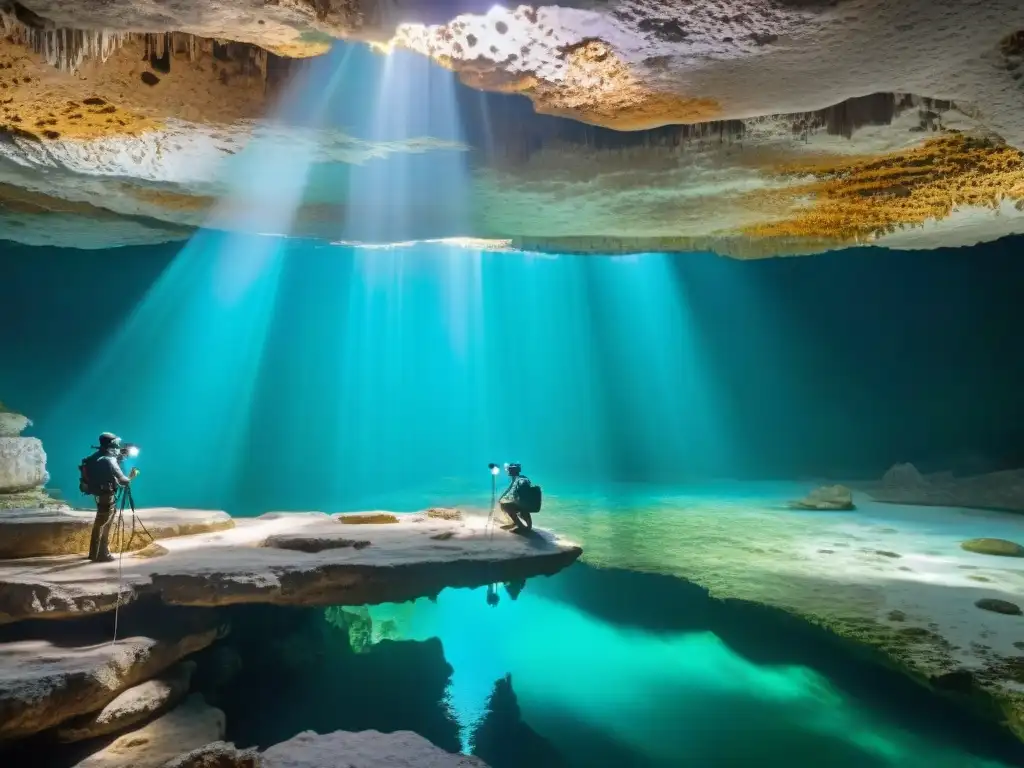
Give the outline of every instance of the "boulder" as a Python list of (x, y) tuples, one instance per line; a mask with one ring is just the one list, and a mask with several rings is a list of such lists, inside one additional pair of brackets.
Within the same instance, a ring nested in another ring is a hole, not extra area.
[(487, 764), (478, 758), (446, 752), (419, 735), (408, 731), (399, 731), (387, 734), (374, 731), (351, 732), (339, 731), (321, 736), (309, 730), (268, 749), (262, 754), (263, 768), (487, 768)]
[(802, 500), (789, 502), (789, 506), (794, 509), (817, 510), (851, 510), (855, 509), (851, 490), (843, 485), (834, 485), (830, 486), (823, 486), (815, 489)]
[(36, 438), (10, 437), (0, 437), (0, 493), (9, 493), (26, 490), (43, 486), (48, 480), (46, 469), (46, 456), (41, 441)]
[(1024, 615), (1024, 611), (1016, 604), (1006, 600), (991, 598), (982, 598), (975, 602), (976, 607), (985, 610), (1006, 615), (1017, 616)]
[(31, 420), (20, 414), (3, 410), (0, 405), (0, 437), (18, 437), (26, 428), (32, 424)]
[(261, 768), (263, 764), (259, 753), (254, 749), (240, 750), (230, 743), (219, 741), (206, 745), (180, 756), (164, 764), (161, 768)]
[(961, 543), (961, 548), (973, 553), (1008, 557), (1024, 557), (1024, 547), (1014, 542), (1002, 539), (988, 538), (969, 539)]
[(125, 690), (98, 712), (69, 721), (58, 729), (57, 736), (60, 741), (73, 742), (112, 734), (126, 729), (172, 707), (187, 694), (196, 665), (194, 661), (185, 661), (176, 665), (159, 677)]
[(159, 768), (178, 756), (222, 739), (225, 731), (225, 717), (222, 711), (207, 704), (201, 695), (192, 694), (182, 704), (137, 730), (124, 734), (104, 748), (77, 763), (74, 768)]
[[(88, 551), (94, 512), (55, 506), (50, 508), (18, 509), (0, 510), (0, 560), (67, 554), (84, 554)], [(133, 537), (131, 515), (126, 515), (123, 537), (126, 545), (125, 551), (139, 550), (151, 544), (146, 531), (158, 540), (192, 534), (226, 530), (235, 526), (232, 518), (223, 511), (183, 510), (168, 508), (137, 509), (138, 519), (146, 527), (136, 526)], [(110, 539), (111, 552), (121, 552), (122, 529), (113, 528)]]
[[(20, 738), (51, 728), (79, 716), (101, 711), (124, 691), (156, 676), (183, 658), (209, 645), (218, 637), (219, 627), (211, 624), (213, 618), (205, 612), (198, 614), (187, 612), (176, 619), (176, 626), (154, 637), (128, 636), (112, 645), (111, 637), (87, 632), (80, 636), (61, 634), (59, 625), (54, 627), (55, 640), (31, 639), (8, 642), (0, 645), (0, 740)], [(130, 625), (122, 625), (127, 635)], [(180, 748), (167, 757), (181, 752)]]

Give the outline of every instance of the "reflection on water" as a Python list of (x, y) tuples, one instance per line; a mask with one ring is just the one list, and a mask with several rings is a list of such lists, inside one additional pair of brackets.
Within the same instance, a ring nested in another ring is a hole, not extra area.
[(447, 660), (454, 668), (450, 695), (465, 741), (483, 710), (495, 680), (510, 672), (525, 721), (580, 766), (612, 765), (576, 735), (595, 733), (618, 748), (614, 765), (625, 751), (644, 766), (745, 766), (786, 765), (813, 756), (816, 764), (838, 766), (996, 766), (1000, 763), (973, 757), (964, 751), (886, 723), (810, 669), (797, 665), (760, 666), (734, 652), (710, 631), (654, 633), (619, 627), (588, 615), (573, 606), (531, 593), (532, 582), (516, 602), (505, 597), (497, 607), (487, 608), (482, 591), (447, 591), (435, 602), (421, 601), (404, 617), (402, 632), (408, 638), (440, 637)]

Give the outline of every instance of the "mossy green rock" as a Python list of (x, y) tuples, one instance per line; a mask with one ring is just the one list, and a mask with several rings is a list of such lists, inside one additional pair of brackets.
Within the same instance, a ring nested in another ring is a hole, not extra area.
[(963, 541), (960, 548), (973, 553), (1008, 557), (1024, 557), (1024, 547), (1014, 542), (1002, 539), (988, 538), (979, 538)]

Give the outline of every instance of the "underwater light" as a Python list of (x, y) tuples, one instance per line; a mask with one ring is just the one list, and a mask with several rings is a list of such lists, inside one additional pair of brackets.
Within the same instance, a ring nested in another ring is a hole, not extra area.
[(492, 475), (498, 475), (500, 471), (500, 467), (494, 463), (488, 463), (488, 467)]
[(138, 456), (140, 450), (138, 446), (133, 444), (130, 444), (124, 447), (125, 456), (134, 458)]

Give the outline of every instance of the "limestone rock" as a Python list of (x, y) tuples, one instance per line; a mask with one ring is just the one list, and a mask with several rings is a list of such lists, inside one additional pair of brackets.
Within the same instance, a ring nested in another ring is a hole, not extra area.
[(888, 472), (881, 483), (866, 486), (865, 490), (876, 500), (893, 503), (935, 506), (948, 506), (1024, 512), (1024, 470), (1007, 470), (969, 477), (956, 477), (949, 473), (937, 473), (924, 478), (914, 470), (911, 465), (899, 465)]
[[(583, 552), (579, 546), (536, 528), (528, 538), (488, 527), (485, 516), (459, 521), (428, 519), (415, 520), (413, 515), (394, 516), (396, 523), (347, 527), (323, 515), (296, 513), (237, 520), (234, 529), (214, 533), (163, 539), (161, 545), (168, 553), (152, 559), (125, 555), (121, 563), (93, 564), (70, 558), (55, 565), (53, 561), (18, 560), (0, 561), (0, 624), (34, 618), (58, 619), (114, 609), (118, 600), (129, 603), (143, 596), (153, 596), (172, 606), (210, 606), (252, 602), (291, 605), (356, 605), (396, 602), (434, 596), (446, 588), (471, 587), (553, 574), (572, 564)], [(288, 536), (295, 547), (304, 539), (315, 543), (316, 553), (263, 545), (273, 536)], [(335, 542), (352, 541), (354, 529), (369, 546), (332, 546)]]
[(196, 666), (194, 661), (185, 661), (176, 665), (159, 677), (142, 683), (126, 690), (120, 694), (100, 711), (68, 722), (58, 729), (57, 738), (64, 742), (74, 742), (119, 732), (175, 705), (188, 691)]
[[(62, 508), (44, 509), (18, 509), (0, 510), (0, 560), (66, 554), (87, 554), (95, 512)], [(150, 534), (159, 539), (231, 529), (234, 525), (232, 518), (223, 511), (183, 510), (168, 508), (146, 508), (137, 510), (138, 517)], [(128, 549), (137, 551), (152, 543), (139, 526), (132, 535), (130, 515), (125, 520), (123, 536)], [(112, 529), (110, 540), (112, 553), (121, 551), (122, 528)]]
[(1024, 611), (1016, 604), (1005, 600), (990, 598), (984, 598), (976, 601), (975, 604), (978, 608), (989, 611), (1002, 614), (1016, 616), (1024, 615)]
[(157, 768), (176, 758), (184, 751), (188, 752), (222, 739), (225, 731), (225, 717), (222, 711), (208, 705), (200, 695), (192, 694), (179, 706), (137, 730), (123, 735), (104, 748), (76, 764), (75, 768)]
[(884, 487), (895, 488), (911, 488), (929, 485), (928, 481), (923, 477), (913, 464), (909, 463), (895, 464), (883, 475), (882, 484)]
[(961, 548), (967, 551), (981, 554), (1010, 557), (1024, 557), (1024, 547), (1014, 542), (1002, 539), (986, 538), (969, 539), (961, 543)]
[(255, 749), (239, 750), (233, 744), (218, 741), (206, 745), (180, 756), (164, 764), (161, 768), (262, 768), (262, 759)]
[(839, 485), (823, 486), (815, 489), (802, 500), (790, 502), (789, 506), (795, 509), (818, 510), (851, 510), (855, 509), (852, 496), (852, 491), (847, 487)]
[(21, 414), (5, 411), (0, 406), (0, 437), (18, 437), (26, 428), (32, 424), (31, 420)]
[(0, 493), (10, 493), (40, 487), (49, 479), (46, 470), (46, 456), (41, 441), (36, 438), (8, 437), (0, 437)]
[(389, 524), (398, 522), (398, 518), (395, 514), (387, 512), (361, 512), (357, 513), (343, 513), (335, 516), (338, 522), (345, 524)]
[(53, 727), (78, 716), (102, 710), (122, 692), (154, 677), (184, 657), (211, 644), (218, 637), (218, 628), (210, 625), (210, 617), (197, 616), (195, 625), (186, 622), (163, 633), (157, 638), (138, 636), (125, 637), (112, 646), (109, 636), (93, 636), (53, 641), (42, 639), (19, 640), (0, 645), (0, 741), (27, 736)]
[(375, 731), (349, 732), (339, 731), (321, 736), (311, 731), (302, 733), (289, 740), (271, 747), (262, 754), (264, 768), (487, 768), (487, 764), (477, 758), (445, 752), (417, 734), (407, 731), (399, 731), (386, 734)]

